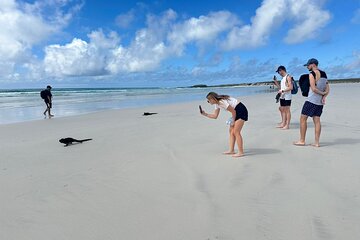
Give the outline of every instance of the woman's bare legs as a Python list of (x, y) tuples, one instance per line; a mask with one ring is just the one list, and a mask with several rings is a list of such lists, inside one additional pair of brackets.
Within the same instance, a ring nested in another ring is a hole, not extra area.
[(234, 126), (230, 126), (229, 129), (229, 151), (224, 152), (223, 154), (230, 155), (235, 154), (234, 148), (235, 144)]
[(241, 119), (239, 119), (235, 121), (234, 129), (234, 133), (236, 140), (236, 141), (238, 148), (238, 153), (233, 155), (233, 157), (240, 157), (244, 155), (243, 145), (243, 141), (241, 133), (241, 131), (244, 125), (245, 121)]

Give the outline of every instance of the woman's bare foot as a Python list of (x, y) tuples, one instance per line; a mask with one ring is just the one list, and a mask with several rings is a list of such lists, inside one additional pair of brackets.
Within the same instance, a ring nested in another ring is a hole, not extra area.
[(311, 145), (311, 146), (316, 147), (320, 147), (320, 144), (318, 143), (314, 143), (312, 144)]
[(293, 142), (293, 145), (298, 146), (305, 146), (305, 142), (299, 141), (295, 142)]
[(225, 155), (232, 155), (236, 153), (233, 151), (227, 151), (222, 153)]
[(240, 157), (244, 156), (244, 153), (239, 153), (232, 155), (232, 157)]
[(284, 128), (286, 126), (282, 125), (278, 125), (277, 128)]
[(282, 130), (288, 130), (289, 128), (289, 126), (285, 126), (280, 129)]

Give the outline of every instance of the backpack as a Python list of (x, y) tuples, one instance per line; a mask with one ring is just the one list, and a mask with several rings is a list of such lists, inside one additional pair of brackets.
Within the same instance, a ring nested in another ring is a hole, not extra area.
[(309, 92), (310, 87), (309, 74), (304, 74), (300, 76), (299, 80), (299, 84), (302, 94), (302, 96), (307, 97)]
[[(304, 74), (300, 76), (299, 80), (299, 84), (302, 94), (302, 96), (307, 97), (309, 92), (310, 86), (309, 74)], [(319, 70), (320, 74), (320, 77), (325, 78), (327, 78), (327, 76), (325, 72), (321, 70)], [(316, 79), (315, 71), (314, 73), (313, 71), (309, 73), (312, 74)]]
[(291, 94), (297, 94), (298, 90), (298, 86), (296, 82), (293, 77), (291, 77), (292, 81), (293, 89), (291, 90)]
[[(293, 89), (291, 90), (291, 94), (297, 94), (298, 90), (298, 86), (296, 82), (293, 77), (291, 77), (292, 85), (293, 85)], [(287, 76), (289, 76), (288, 74)]]
[(42, 90), (40, 93), (40, 95), (42, 99), (46, 99), (47, 95), (47, 94), (46, 90)]

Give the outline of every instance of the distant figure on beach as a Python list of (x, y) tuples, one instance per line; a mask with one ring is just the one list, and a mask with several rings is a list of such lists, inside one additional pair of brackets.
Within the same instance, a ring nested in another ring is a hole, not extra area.
[(276, 71), (282, 78), (279, 84), (275, 76), (273, 80), (274, 84), (279, 88), (278, 93), (280, 97), (280, 105), (279, 109), (281, 116), (281, 121), (278, 125), (277, 127), (283, 130), (286, 130), (290, 128), (291, 113), (290, 109), (292, 97), (291, 90), (293, 89), (292, 78), (286, 71), (286, 68), (283, 66), (279, 66), (277, 70)]
[(54, 115), (51, 114), (52, 102), (52, 95), (51, 90), (52, 88), (49, 84), (44, 91), (43, 89), (40, 94), (42, 99), (44, 99), (44, 101), (46, 105), (46, 109), (43, 114), (45, 115), (45, 119), (46, 117), (46, 113), (48, 113), (49, 118), (53, 117)]
[[(243, 139), (241, 135), (241, 131), (245, 123), (248, 119), (248, 112), (246, 107), (240, 102), (238, 100), (227, 95), (219, 95), (215, 92), (211, 92), (206, 95), (207, 101), (210, 105), (215, 105), (215, 109), (214, 113), (210, 114), (207, 113), (200, 108), (200, 111), (202, 115), (213, 119), (217, 119), (221, 108), (222, 108), (230, 112), (233, 116), (226, 122), (229, 126), (229, 132), (230, 136), (229, 143), (229, 150), (222, 154), (231, 155), (234, 157), (242, 157), (244, 154), (243, 143)], [(234, 149), (236, 141), (238, 148), (238, 153), (236, 153)]]
[(312, 117), (315, 127), (315, 142), (311, 145), (316, 147), (320, 147), (319, 138), (320, 140), (321, 128), (320, 117), (322, 113), (326, 98), (330, 90), (328, 82), (326, 73), (323, 71), (318, 69), (318, 60), (311, 57), (305, 65), (310, 72), (309, 77), (310, 87), (307, 99), (304, 104), (302, 110), (300, 120), (300, 140), (294, 143), (294, 145), (301, 146), (305, 146), (305, 139), (307, 128), (307, 121), (308, 117)]

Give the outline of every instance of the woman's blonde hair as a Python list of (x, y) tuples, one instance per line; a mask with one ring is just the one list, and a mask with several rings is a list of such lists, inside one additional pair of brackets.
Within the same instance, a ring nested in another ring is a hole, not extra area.
[(214, 92), (209, 92), (206, 97), (207, 99), (211, 98), (217, 100), (215, 101), (219, 101), (224, 99), (228, 99), (231, 97), (227, 95), (220, 95)]

